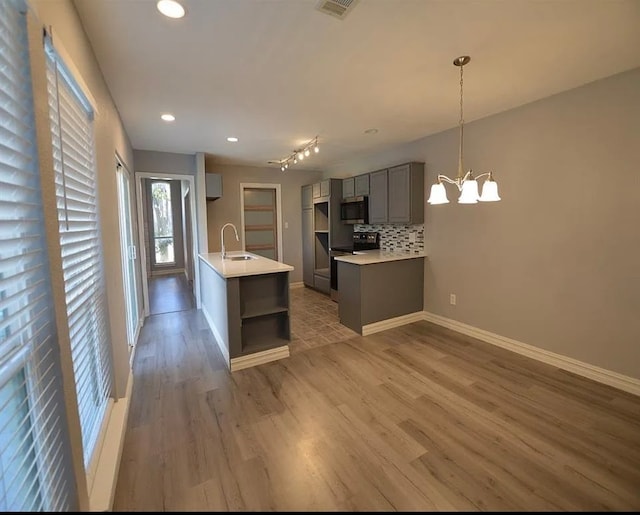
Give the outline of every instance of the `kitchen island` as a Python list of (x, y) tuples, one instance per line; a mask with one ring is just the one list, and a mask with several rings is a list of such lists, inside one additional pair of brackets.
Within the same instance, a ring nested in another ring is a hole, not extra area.
[(339, 300), (338, 307), (340, 322), (360, 334), (365, 335), (414, 321), (422, 320), (424, 277), (424, 260), (426, 256), (424, 252), (369, 250), (347, 255), (335, 257), (338, 267)]
[(289, 315), (289, 273), (294, 267), (249, 252), (235, 251), (227, 252), (223, 260), (221, 253), (199, 254), (202, 310), (230, 370), (234, 371), (290, 356), (289, 355), (290, 328)]

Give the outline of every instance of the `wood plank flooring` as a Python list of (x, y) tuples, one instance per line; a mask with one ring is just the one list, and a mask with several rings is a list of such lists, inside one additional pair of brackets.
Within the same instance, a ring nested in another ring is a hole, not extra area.
[(148, 289), (150, 309), (150, 314), (153, 315), (171, 312), (189, 310), (195, 307), (191, 286), (187, 281), (184, 273), (155, 276), (148, 279)]
[[(201, 312), (191, 310), (149, 317), (143, 328), (134, 363), (134, 389), (113, 511), (366, 511), (545, 511), (640, 510), (640, 398), (422, 321), (366, 337), (354, 336), (332, 342), (299, 343), (290, 358), (229, 374)], [(293, 309), (291, 323), (303, 328), (305, 311)]]

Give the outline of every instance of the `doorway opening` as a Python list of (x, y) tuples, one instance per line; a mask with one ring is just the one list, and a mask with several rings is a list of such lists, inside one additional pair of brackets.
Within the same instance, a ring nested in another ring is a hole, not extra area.
[(282, 237), (281, 191), (280, 184), (240, 183), (241, 205), (242, 248), (247, 251), (281, 262), (283, 258)]
[(197, 306), (199, 283), (199, 274), (196, 266), (197, 250), (193, 235), (197, 233), (194, 196), (194, 178), (190, 176), (171, 174), (160, 175), (145, 173), (137, 173), (138, 206), (141, 247), (141, 265), (143, 272), (143, 291), (145, 316), (193, 309)]

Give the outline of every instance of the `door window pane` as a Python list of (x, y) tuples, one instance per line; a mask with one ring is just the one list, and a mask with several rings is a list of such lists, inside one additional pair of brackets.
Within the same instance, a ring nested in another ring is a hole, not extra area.
[(277, 249), (276, 200), (276, 190), (272, 188), (244, 188), (243, 192), (244, 208), (244, 220), (245, 250), (274, 260), (278, 259)]
[(172, 211), (171, 190), (169, 182), (153, 182), (151, 187), (152, 193), (153, 224), (154, 234), (155, 263), (159, 264), (171, 264), (175, 263), (174, 250), (174, 240)]

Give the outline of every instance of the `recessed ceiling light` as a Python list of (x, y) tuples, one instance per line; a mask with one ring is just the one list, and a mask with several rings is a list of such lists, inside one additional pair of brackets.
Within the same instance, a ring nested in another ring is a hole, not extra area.
[(181, 4), (174, 0), (159, 0), (157, 3), (157, 9), (163, 14), (168, 17), (173, 18), (182, 18), (185, 14), (185, 10)]
[(161, 115), (161, 119), (165, 121), (170, 122), (175, 120), (175, 116), (171, 114), (167, 113)]
[(376, 134), (378, 131), (379, 130), (375, 128), (371, 128), (364, 131), (365, 134)]
[(230, 142), (238, 142), (238, 138), (236, 137), (227, 137), (227, 141)]

